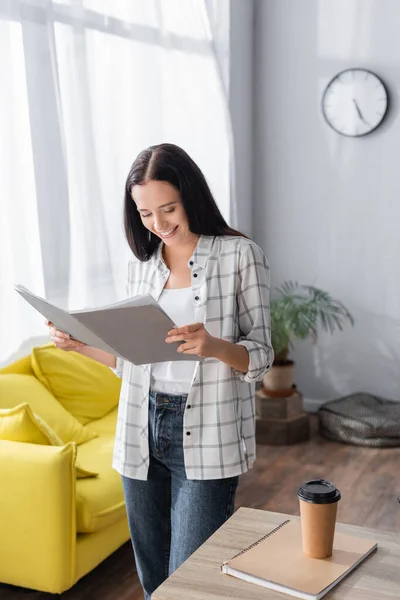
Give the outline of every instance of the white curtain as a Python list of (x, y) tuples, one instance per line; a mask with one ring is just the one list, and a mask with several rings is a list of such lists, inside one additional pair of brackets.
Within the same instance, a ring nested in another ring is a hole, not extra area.
[(130, 166), (138, 152), (149, 145), (169, 141), (184, 147), (204, 171), (223, 214), (232, 224), (231, 181), (232, 156), (230, 123), (221, 72), (218, 66), (205, 3), (200, 0), (0, 0), (0, 363), (5, 363), (21, 346), (24, 341), (45, 334), (44, 319), (20, 299), (13, 288), (14, 283), (20, 283), (61, 306), (78, 308), (111, 302), (122, 296), (128, 253), (122, 227), (122, 202), (124, 182)]

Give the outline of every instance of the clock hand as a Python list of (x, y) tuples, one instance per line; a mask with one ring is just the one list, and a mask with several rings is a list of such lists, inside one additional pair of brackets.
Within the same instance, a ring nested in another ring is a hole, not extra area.
[(358, 114), (360, 119), (367, 125), (370, 126), (370, 125), (365, 119), (362, 114), (358, 105), (358, 104), (354, 98), (353, 97), (353, 101)]
[(353, 97), (353, 102), (357, 111), (358, 115), (359, 115), (360, 119), (363, 119), (363, 117), (358, 105), (355, 99)]

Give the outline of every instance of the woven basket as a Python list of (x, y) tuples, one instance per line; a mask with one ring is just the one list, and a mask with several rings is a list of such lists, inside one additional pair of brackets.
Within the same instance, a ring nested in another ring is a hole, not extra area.
[(389, 447), (400, 446), (400, 402), (384, 399), (365, 393), (356, 393), (327, 403), (320, 408), (318, 412), (320, 431), (321, 435), (331, 440), (350, 444), (377, 447)]

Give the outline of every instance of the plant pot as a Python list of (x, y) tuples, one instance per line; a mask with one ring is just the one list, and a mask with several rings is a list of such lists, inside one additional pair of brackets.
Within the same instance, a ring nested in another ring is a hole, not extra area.
[(291, 360), (288, 364), (282, 365), (273, 365), (272, 367), (263, 378), (263, 385), (266, 390), (276, 391), (283, 392), (293, 392), (293, 380), (294, 364)]

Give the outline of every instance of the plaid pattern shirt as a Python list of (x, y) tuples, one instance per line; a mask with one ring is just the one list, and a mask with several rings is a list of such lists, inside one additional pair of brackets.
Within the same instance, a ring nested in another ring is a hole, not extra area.
[[(200, 480), (225, 478), (242, 474), (252, 467), (255, 457), (255, 384), (266, 373), (273, 361), (273, 353), (270, 337), (269, 288), (269, 270), (267, 261), (261, 249), (249, 239), (231, 236), (201, 236), (188, 265), (191, 270), (192, 289), (195, 312), (195, 322), (202, 322), (211, 335), (246, 347), (249, 353), (248, 373), (240, 373), (224, 363), (212, 358), (201, 359), (197, 362), (184, 416), (184, 430), (191, 435), (184, 435), (184, 458), (187, 478)], [(118, 358), (116, 371), (122, 380), (113, 462), (113, 466), (121, 475), (146, 481), (149, 467), (148, 422), (148, 405), (151, 365), (136, 366)], [(128, 296), (149, 294), (158, 301), (170, 273), (161, 257), (161, 246), (147, 263), (133, 259), (129, 262), (127, 288)]]

